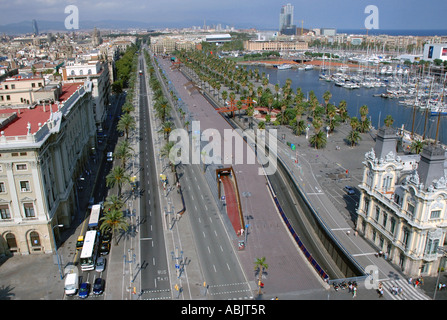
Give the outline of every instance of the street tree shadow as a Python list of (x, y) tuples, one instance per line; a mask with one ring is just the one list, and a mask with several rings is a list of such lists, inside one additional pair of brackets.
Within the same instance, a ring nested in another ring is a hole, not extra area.
[(9, 285), (7, 286), (2, 285), (0, 288), (0, 300), (12, 300), (10, 299), (16, 295), (11, 291), (15, 288), (10, 287)]

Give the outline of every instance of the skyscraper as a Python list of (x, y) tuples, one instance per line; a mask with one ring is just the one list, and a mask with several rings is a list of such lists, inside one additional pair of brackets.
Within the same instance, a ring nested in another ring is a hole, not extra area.
[(37, 27), (37, 22), (34, 18), (32, 21), (32, 26), (34, 35), (37, 36), (39, 35), (38, 26)]
[(288, 4), (281, 7), (280, 15), (279, 20), (279, 30), (281, 34), (295, 35), (296, 33), (296, 25), (293, 24), (293, 18), (294, 6), (292, 6), (289, 2)]

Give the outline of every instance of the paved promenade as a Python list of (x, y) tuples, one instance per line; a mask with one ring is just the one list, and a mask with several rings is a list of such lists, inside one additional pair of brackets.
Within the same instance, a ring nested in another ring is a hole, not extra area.
[[(374, 146), (373, 135), (364, 134), (359, 146), (352, 148), (346, 145), (344, 139), (349, 129), (346, 125), (337, 128), (335, 133), (329, 136), (327, 148), (320, 150), (310, 148), (304, 136), (295, 137), (288, 129), (280, 129), (278, 137), (285, 133), (285, 140), (279, 143), (279, 154), (305, 192), (314, 207), (337, 238), (362, 266), (377, 265), (380, 272), (379, 276), (385, 286), (385, 296), (380, 299), (374, 290), (368, 290), (360, 282), (356, 300), (371, 300), (424, 299), (433, 295), (437, 277), (426, 278), (422, 287), (415, 289), (407, 284), (407, 279), (385, 260), (375, 256), (376, 249), (359, 236), (355, 236), (353, 231), (355, 210), (358, 200), (358, 192), (353, 196), (348, 195), (342, 190), (345, 185), (357, 186), (361, 180), (363, 172), (362, 162), (365, 153)], [(186, 265), (181, 276), (177, 277), (173, 260), (168, 271), (171, 279), (171, 291), (159, 296), (154, 293), (135, 295), (128, 289), (130, 285), (136, 287), (136, 292), (140, 292), (139, 279), (142, 263), (137, 254), (135, 263), (132, 267), (124, 262), (123, 255), (130, 246), (128, 242), (120, 241), (118, 246), (113, 246), (109, 257), (112, 261), (107, 267), (107, 278), (114, 281), (108, 287), (104, 298), (116, 300), (148, 298), (192, 300), (208, 299), (202, 287), (203, 277), (195, 249), (195, 242), (187, 213), (179, 220), (174, 219), (175, 214), (167, 214), (164, 226), (168, 252), (172, 252), (177, 248), (185, 253), (191, 263)], [(320, 285), (315, 285), (315, 279), (312, 273), (312, 279), (289, 277), (298, 270), (288, 267), (295, 265), (300, 258), (298, 252), (296, 256), (287, 256), (283, 246), (291, 247), (292, 241), (290, 237), (268, 246), (262, 241), (275, 241), (279, 234), (287, 231), (278, 219), (273, 223), (268, 217), (262, 216), (255, 222), (248, 239), (248, 251), (238, 253), (245, 266), (246, 272), (252, 274), (253, 260), (263, 255), (268, 256), (267, 261), (271, 266), (269, 278), (284, 272), (282, 281), (276, 282), (274, 289), (267, 286), (263, 298), (268, 299), (277, 296), (281, 299), (344, 300), (353, 300), (352, 295), (345, 290), (336, 292), (332, 289), (326, 290)], [(0, 265), (0, 299), (23, 300), (63, 300), (63, 282), (60, 278), (58, 266), (53, 260), (53, 255), (40, 255), (15, 256), (8, 259)], [(97, 177), (93, 173), (92, 182), (78, 195), (82, 210), (79, 214), (80, 223), (74, 223), (72, 228), (62, 231), (63, 240), (58, 251), (62, 258), (63, 265), (73, 260), (76, 253), (74, 249), (76, 239), (82, 227), (82, 220), (92, 190), (93, 182)], [(172, 185), (165, 191), (160, 184), (163, 207), (172, 213), (180, 211), (183, 206), (181, 196)], [(238, 178), (240, 193), (265, 186), (256, 185), (256, 181), (246, 181)], [(173, 182), (174, 177), (161, 158), (157, 160), (158, 173), (166, 173)], [(254, 211), (257, 199), (241, 197), (244, 202), (243, 207)], [(389, 289), (393, 286), (403, 287), (404, 293), (399, 296), (391, 295)], [(295, 162), (297, 153), (289, 148), (285, 142), (292, 142), (298, 146), (298, 163)], [(443, 300), (447, 299), (447, 290), (437, 292), (436, 299)], [(172, 80), (180, 84), (186, 82), (177, 71)], [(198, 115), (206, 106), (191, 100), (191, 105), (196, 105)], [(141, 241), (136, 232), (128, 235), (127, 240)], [(98, 161), (89, 163), (92, 172), (96, 172)], [(177, 283), (183, 288), (182, 294), (178, 295), (174, 288)], [(156, 147), (160, 148), (160, 135), (153, 140)], [(440, 283), (447, 283), (447, 276), (443, 273), (440, 278)], [(137, 215), (131, 221), (138, 227)], [(155, 123), (154, 133), (159, 129), (159, 124)], [(202, 99), (200, 95), (190, 99)], [(139, 139), (135, 134), (134, 144)], [(244, 169), (238, 168), (238, 172), (243, 173)], [(310, 268), (304, 272), (311, 272)], [(282, 291), (281, 284), (285, 285)], [(130, 283), (135, 276), (135, 281)]]

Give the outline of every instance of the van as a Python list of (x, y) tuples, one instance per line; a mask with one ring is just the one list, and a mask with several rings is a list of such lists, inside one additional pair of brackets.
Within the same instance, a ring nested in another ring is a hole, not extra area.
[(64, 290), (66, 295), (75, 295), (78, 290), (79, 282), (79, 276), (78, 271), (76, 267), (72, 267), (66, 274)]

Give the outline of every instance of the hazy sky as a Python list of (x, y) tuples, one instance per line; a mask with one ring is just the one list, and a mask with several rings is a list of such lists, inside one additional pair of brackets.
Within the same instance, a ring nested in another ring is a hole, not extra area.
[(304, 27), (334, 27), (338, 29), (359, 29), (364, 28), (364, 23), (369, 14), (363, 13), (368, 5), (374, 5), (378, 8), (379, 18), (379, 29), (447, 29), (447, 22), (445, 16), (447, 5), (447, 0), (292, 0), (288, 1), (266, 0), (112, 0), (0, 0), (0, 25), (34, 19), (38, 20), (64, 21), (67, 15), (63, 12), (66, 6), (71, 4), (78, 6), (80, 23), (82, 26), (82, 20), (132, 20), (153, 23), (154, 25), (179, 26), (203, 25), (205, 18), (208, 24), (217, 23), (238, 27), (244, 27), (251, 26), (266, 29), (277, 29), (279, 24), (279, 14), (281, 6), (290, 3), (295, 6), (294, 15), (294, 21), (299, 27), (304, 19)]

